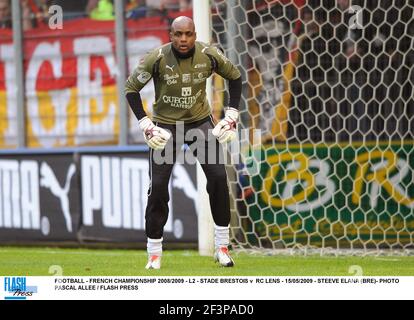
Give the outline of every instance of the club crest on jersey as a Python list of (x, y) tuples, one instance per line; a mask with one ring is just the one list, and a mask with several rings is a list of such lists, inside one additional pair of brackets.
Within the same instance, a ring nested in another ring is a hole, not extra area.
[(182, 82), (185, 83), (191, 83), (191, 74), (183, 74), (182, 77)]
[(144, 84), (146, 84), (151, 78), (151, 74), (148, 72), (145, 71), (141, 73), (137, 76), (138, 81)]
[(184, 97), (191, 96), (192, 92), (192, 88), (190, 87), (183, 87), (182, 90), (182, 96)]

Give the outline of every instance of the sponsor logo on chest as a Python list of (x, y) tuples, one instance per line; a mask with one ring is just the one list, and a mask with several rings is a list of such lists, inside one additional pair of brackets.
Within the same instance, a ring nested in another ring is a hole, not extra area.
[(198, 69), (205, 68), (207, 67), (207, 63), (198, 63), (200, 64), (196, 64), (194, 67), (194, 69)]
[(162, 98), (164, 103), (169, 104), (171, 107), (185, 109), (189, 109), (193, 107), (197, 102), (197, 100), (202, 94), (202, 90), (200, 90), (194, 95), (192, 95), (192, 88), (190, 87), (183, 87), (182, 90), (181, 95), (180, 97), (174, 96), (170, 96), (164, 95)]
[(208, 77), (208, 73), (206, 72), (195, 72), (197, 73), (193, 73), (193, 82), (194, 84), (198, 84), (203, 82), (206, 81), (207, 77)]
[(182, 96), (184, 97), (191, 96), (192, 90), (192, 88), (190, 87), (183, 87), (182, 90)]
[(165, 74), (164, 77), (164, 81), (166, 81), (166, 84), (169, 85), (177, 84), (178, 80), (176, 80), (180, 77), (178, 73), (175, 74), (171, 75), (169, 75)]

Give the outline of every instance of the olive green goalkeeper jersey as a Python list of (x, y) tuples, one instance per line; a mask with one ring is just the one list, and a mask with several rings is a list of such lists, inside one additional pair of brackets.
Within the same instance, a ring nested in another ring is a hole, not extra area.
[(209, 104), (206, 97), (206, 80), (215, 72), (224, 78), (230, 80), (237, 80), (240, 76), (240, 72), (223, 54), (218, 48), (196, 41), (194, 55), (188, 58), (182, 59), (175, 56), (173, 52), (171, 43), (162, 46), (150, 52), (140, 61), (139, 65), (129, 77), (126, 83), (126, 93), (133, 92), (139, 92), (153, 77), (155, 89), (155, 101), (153, 105), (153, 121), (168, 124), (174, 124), (178, 121), (183, 121), (189, 123), (197, 121), (207, 117), (211, 112)]

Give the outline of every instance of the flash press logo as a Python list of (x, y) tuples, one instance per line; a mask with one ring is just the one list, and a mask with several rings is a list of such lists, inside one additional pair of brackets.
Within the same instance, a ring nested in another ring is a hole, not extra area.
[(25, 300), (29, 297), (33, 296), (33, 293), (37, 293), (37, 286), (33, 286), (31, 287), (27, 286), (27, 281), (26, 277), (4, 277), (4, 290), (6, 294), (5, 300)]

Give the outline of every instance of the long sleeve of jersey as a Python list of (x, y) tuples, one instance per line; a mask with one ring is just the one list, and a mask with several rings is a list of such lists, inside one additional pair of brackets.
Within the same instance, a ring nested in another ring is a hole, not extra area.
[(206, 54), (212, 56), (217, 64), (214, 71), (218, 74), (224, 78), (228, 80), (234, 80), (239, 79), (241, 75), (240, 72), (236, 66), (226, 57), (224, 55), (218, 48), (214, 47), (208, 47), (206, 50)]
[(138, 92), (127, 92), (126, 94), (126, 98), (128, 102), (138, 121), (147, 116), (144, 109), (140, 93)]
[(213, 58), (216, 64), (214, 70), (219, 75), (228, 80), (229, 84), (229, 101), (228, 106), (234, 108), (238, 109), (240, 101), (242, 89), (242, 81), (240, 72), (236, 66), (216, 47), (209, 47), (206, 52), (209, 55)]
[(130, 107), (134, 113), (138, 120), (140, 120), (146, 116), (141, 97), (140, 93), (141, 89), (152, 79), (153, 66), (157, 57), (155, 52), (151, 52), (142, 59), (137, 67), (133, 72), (128, 78), (125, 85), (125, 95)]

